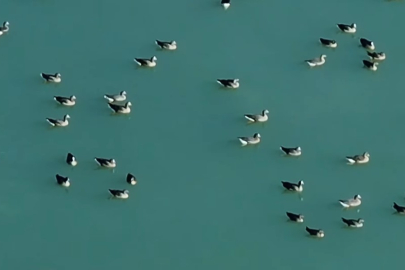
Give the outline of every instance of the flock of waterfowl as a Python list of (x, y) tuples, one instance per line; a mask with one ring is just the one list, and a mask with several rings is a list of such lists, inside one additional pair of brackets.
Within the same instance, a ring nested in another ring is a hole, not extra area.
[[(375, 48), (374, 42), (365, 38), (359, 38), (360, 46), (366, 49), (368, 57), (371, 61), (367, 60), (363, 60), (363, 66), (369, 70), (376, 71), (379, 64), (378, 61), (382, 61), (386, 59), (386, 54), (383, 52), (374, 52)], [(350, 34), (353, 34), (357, 32), (357, 24), (353, 23), (349, 25), (345, 24), (337, 24), (337, 28), (342, 32)], [(319, 58), (309, 59), (311, 60), (305, 60), (310, 67), (320, 66), (326, 63), (326, 55), (322, 54)], [(326, 47), (331, 48), (337, 48), (338, 44), (337, 44), (336, 40), (328, 39), (324, 38), (320, 38), (320, 43)]]
[[(366, 49), (369, 60), (363, 60), (363, 66), (368, 69), (375, 71), (377, 70), (378, 61), (386, 60), (386, 56), (384, 52), (374, 52), (375, 48), (374, 42), (365, 38), (359, 38), (360, 46)], [(350, 165), (357, 164), (363, 164), (368, 163), (370, 159), (370, 155), (367, 151), (362, 154), (353, 156), (347, 156), (346, 159)], [(357, 194), (352, 198), (337, 201), (345, 208), (353, 208), (361, 205), (361, 196)], [(249, 137), (237, 137), (243, 146), (250, 145), (254, 145), (260, 143), (261, 139), (260, 133), (256, 133)], [(295, 192), (303, 192), (304, 181), (300, 181), (296, 183), (281, 181), (282, 186), (288, 191)], [(247, 113), (244, 117), (251, 122), (266, 122), (268, 119), (269, 110), (263, 110), (261, 114), (252, 115)], [(353, 34), (357, 32), (357, 25), (354, 23), (350, 24), (338, 24), (336, 25), (340, 32), (349, 34)], [(302, 151), (301, 147), (287, 147), (281, 146), (280, 150), (288, 156), (297, 157), (301, 155)], [(356, 219), (349, 219), (342, 217), (342, 221), (349, 227), (355, 228), (359, 228), (363, 227), (364, 219), (360, 218)], [(310, 67), (323, 66), (326, 61), (327, 55), (323, 54), (318, 58), (311, 59), (305, 61)], [(239, 87), (239, 79), (219, 79), (218, 82), (225, 87), (234, 89)], [(306, 231), (312, 236), (320, 238), (325, 237), (325, 232), (321, 229), (306, 227)], [(290, 212), (286, 212), (288, 218), (292, 221), (300, 223), (304, 222), (304, 215)], [(332, 39), (320, 38), (319, 40), (322, 45), (329, 48), (337, 48), (338, 45), (336, 41)], [(398, 213), (405, 214), (405, 206), (401, 206), (394, 202), (393, 207)], [(230, 0), (222, 0), (221, 3), (225, 10), (230, 7)]]
[[(127, 99), (125, 90), (117, 94), (107, 94), (103, 96), (108, 102), (108, 106), (114, 113), (123, 114), (127, 114), (131, 112), (131, 102), (128, 101), (122, 104)], [(383, 61), (386, 57), (385, 52), (374, 52), (375, 46), (373, 42), (365, 38), (360, 38), (360, 45), (365, 48), (371, 61), (367, 60), (363, 60), (364, 67), (374, 71), (377, 70), (378, 61)], [(364, 164), (369, 162), (371, 156), (367, 151), (360, 155), (348, 156), (346, 158), (349, 164)], [(265, 109), (259, 114), (245, 114), (244, 117), (251, 123), (268, 121), (268, 117), (269, 111)], [(260, 133), (256, 133), (250, 137), (238, 137), (242, 146), (260, 144), (261, 138)], [(282, 181), (281, 184), (286, 190), (294, 192), (303, 192), (304, 181), (300, 181), (296, 183)], [(140, 66), (152, 68), (157, 65), (157, 56), (146, 59), (142, 58), (134, 58), (134, 62)], [(351, 199), (337, 201), (345, 208), (357, 207), (361, 205), (361, 196), (358, 194)], [(67, 114), (61, 119), (46, 118), (49, 124), (55, 127), (65, 127), (69, 125), (70, 116)], [(95, 157), (95, 162), (101, 167), (113, 169), (117, 165), (115, 159)], [(239, 79), (218, 79), (217, 82), (222, 86), (226, 88), (235, 89), (239, 88), (240, 84)], [(54, 100), (58, 103), (64, 106), (74, 106), (77, 98), (73, 95), (69, 97), (54, 96)], [(288, 156), (297, 157), (301, 155), (302, 151), (301, 147), (287, 147), (281, 146), (280, 150)], [(48, 83), (59, 83), (63, 80), (60, 73), (51, 74), (41, 73), (40, 76)], [(177, 50), (177, 45), (176, 41), (167, 41), (155, 40), (157, 46), (164, 50)], [(126, 199), (130, 196), (128, 190), (109, 189), (109, 193), (115, 198)], [(359, 228), (363, 226), (364, 221), (362, 218), (354, 219), (350, 219), (342, 218), (342, 221), (350, 227)], [(343, 24), (337, 24), (338, 29), (342, 32), (350, 34), (356, 33), (357, 27), (355, 23), (349, 25)], [(320, 66), (325, 64), (327, 56), (323, 54), (318, 58), (304, 61), (311, 67)], [(56, 174), (56, 183), (64, 187), (70, 187), (70, 178), (68, 177)], [(301, 223), (304, 222), (304, 215), (290, 212), (286, 212), (288, 218), (292, 221)], [(306, 227), (306, 231), (312, 236), (322, 238), (325, 234), (323, 230)], [(320, 38), (320, 43), (325, 46), (331, 48), (337, 48), (337, 41), (330, 39)], [(67, 153), (66, 163), (71, 166), (76, 166), (78, 163), (75, 156), (71, 153)], [(126, 182), (131, 185), (136, 185), (137, 180), (133, 174), (128, 173), (126, 177)], [(10, 23), (6, 21), (0, 28), (0, 36), (8, 32)], [(394, 202), (393, 208), (399, 213), (405, 214), (405, 206), (400, 206)], [(230, 7), (231, 0), (222, 0), (221, 4), (225, 10)]]

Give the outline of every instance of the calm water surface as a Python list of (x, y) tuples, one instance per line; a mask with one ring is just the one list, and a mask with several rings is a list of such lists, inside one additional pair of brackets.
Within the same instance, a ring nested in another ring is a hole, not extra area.
[[(216, 1), (77, 0), (67, 1), (36, 0), (2, 0), (0, 12), (0, 21), (10, 21), (10, 32), (0, 37), (0, 80), (2, 92), (0, 147), (1, 184), (0, 197), (0, 269), (9, 270), (127, 269), (134, 268), (147, 270), (176, 269), (311, 269), (403, 269), (402, 256), (405, 218), (393, 215), (392, 201), (405, 205), (404, 163), (403, 140), (405, 133), (405, 117), (403, 81), (405, 2), (353, 0), (332, 1), (312, 0), (295, 3), (279, 1), (234, 1), (230, 9), (225, 12)], [(361, 62), (366, 56), (364, 50), (358, 47), (359, 36), (374, 40), (378, 51), (387, 52), (387, 58), (375, 73), (364, 70)], [(126, 90), (134, 108), (129, 116), (112, 116), (102, 95)], [(359, 210), (343, 211), (336, 201), (357, 194), (362, 194), (363, 203)], [(259, 112), (264, 109), (270, 110), (270, 121), (264, 124), (247, 125), (242, 114)], [(305, 180), (305, 190), (301, 198), (294, 194), (284, 194), (280, 180), (295, 182)], [(371, 162), (364, 166), (346, 166), (343, 156), (371, 152)], [(262, 144), (252, 147), (241, 148), (235, 137), (251, 135), (257, 131), (262, 135)], [(240, 77), (241, 87), (235, 91), (221, 90), (214, 80), (227, 77)], [(149, 57), (157, 55), (159, 65), (154, 69), (140, 69), (131, 61), (135, 57)], [(114, 172), (97, 168), (93, 160), (95, 156), (116, 158), (118, 165)], [(70, 126), (60, 129), (48, 128), (45, 117), (60, 118), (67, 113), (71, 116)], [(108, 188), (129, 188), (131, 193), (128, 201), (108, 200)], [(279, 145), (303, 147), (303, 156), (295, 159), (283, 157), (278, 149)], [(51, 98), (55, 95), (70, 96), (77, 95), (77, 105), (72, 108), (59, 107)], [(39, 77), (40, 72), (61, 72), (63, 80), (59, 85), (44, 84)], [(354, 37), (336, 32), (335, 23), (358, 23), (358, 32)], [(177, 40), (178, 50), (173, 52), (156, 50), (154, 39)], [(364, 229), (351, 230), (344, 227), (340, 217), (365, 219)], [(310, 70), (302, 60), (328, 54), (327, 63), (322, 67)], [(305, 224), (292, 224), (286, 220), (285, 211), (300, 212), (306, 216)], [(67, 191), (57, 186), (54, 179), (55, 173), (69, 176), (73, 185)], [(305, 225), (325, 230), (326, 237), (321, 240), (308, 238)], [(318, 37), (335, 39), (339, 44), (336, 50), (321, 48)], [(77, 155), (79, 165), (73, 169), (63, 162), (68, 151)], [(139, 178), (137, 187), (128, 187), (124, 177), (129, 171)]]

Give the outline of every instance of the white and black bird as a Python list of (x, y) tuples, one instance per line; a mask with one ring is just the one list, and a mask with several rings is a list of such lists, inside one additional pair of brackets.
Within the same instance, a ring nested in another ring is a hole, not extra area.
[(57, 119), (47, 118), (46, 119), (49, 124), (55, 127), (64, 127), (69, 125), (69, 123), (68, 119), (70, 119), (70, 117), (67, 113), (62, 120)]
[(55, 96), (54, 95), (54, 100), (58, 103), (65, 106), (74, 106), (76, 103), (76, 97), (73, 95), (69, 97)]
[(115, 159), (111, 159), (101, 158), (94, 157), (96, 158), (94, 159), (99, 166), (107, 168), (114, 168), (116, 167), (116, 163)]
[(361, 199), (362, 199), (360, 195), (357, 194), (352, 198), (345, 200), (339, 200), (339, 202), (344, 208), (355, 207), (360, 206), (362, 202)]
[(121, 190), (109, 189), (110, 194), (114, 197), (120, 199), (127, 199), (129, 196), (129, 191), (127, 190)]
[(377, 62), (372, 62), (367, 60), (363, 60), (363, 66), (368, 69), (374, 71), (376, 71), (378, 67), (377, 67), (379, 63)]
[(367, 152), (365, 152), (361, 155), (350, 156), (346, 156), (346, 160), (350, 163), (348, 164), (364, 164), (369, 162), (370, 158), (370, 154)]
[(217, 83), (226, 88), (229, 88), (234, 89), (239, 88), (240, 85), (239, 80), (240, 79), (217, 79)]
[(222, 6), (225, 10), (229, 8), (231, 3), (231, 1), (229, 0), (221, 0), (221, 4)]
[(109, 103), (108, 105), (109, 107), (114, 113), (127, 114), (131, 112), (131, 108), (130, 107), (132, 106), (131, 102), (128, 101), (123, 105)]
[(61, 81), (61, 74), (59, 73), (51, 74), (41, 73), (40, 76), (47, 82), (60, 83)]
[(345, 24), (337, 24), (337, 28), (343, 32), (348, 33), (355, 33), (357, 29), (357, 25), (354, 23), (353, 23), (349, 25)]
[(127, 97), (126, 98), (127, 93), (126, 91), (122, 91), (118, 94), (105, 94), (104, 97), (109, 103), (111, 103), (119, 101), (125, 101)]
[(302, 153), (301, 147), (297, 146), (299, 147), (294, 147), (290, 148), (281, 146), (280, 149), (283, 152), (287, 155), (290, 156), (300, 156)]
[(2, 33), (7, 33), (9, 30), (9, 23), (10, 22), (6, 21), (4, 22), (3, 23), (1, 27), (0, 25), (0, 35), (4, 34)]
[(177, 49), (177, 45), (176, 41), (164, 41), (156, 40), (155, 42), (157, 46), (158, 46), (162, 49), (171, 50), (175, 50)]
[(358, 219), (346, 219), (342, 217), (342, 221), (346, 224), (347, 224), (347, 226), (354, 228), (358, 228), (363, 227), (364, 220), (360, 218)]
[(261, 139), (261, 135), (259, 133), (255, 133), (252, 137), (238, 137), (238, 140), (241, 142), (242, 146), (248, 145), (248, 144), (252, 145), (260, 143)]
[(268, 116), (269, 112), (268, 110), (263, 110), (261, 114), (245, 114), (244, 117), (251, 122), (266, 122), (268, 120)]
[(320, 43), (326, 47), (332, 48), (336, 48), (337, 46), (337, 42), (334, 40), (327, 39), (323, 38), (320, 38)]
[(306, 226), (306, 231), (312, 236), (318, 237), (319, 238), (323, 238), (324, 236), (325, 235), (323, 230), (319, 229), (314, 229), (307, 227)]
[(393, 207), (397, 212), (401, 214), (405, 214), (405, 206), (401, 206), (394, 202)]
[(327, 56), (323, 54), (318, 58), (317, 58), (306, 60), (304, 61), (311, 67), (320, 66), (324, 64), (326, 62), (326, 58)]
[(286, 190), (293, 191), (302, 192), (303, 190), (304, 181), (299, 181), (298, 183), (294, 183), (282, 181), (281, 182), (283, 186)]
[(381, 61), (386, 59), (386, 54), (383, 52), (373, 52), (367, 51), (367, 53), (370, 59), (373, 60)]
[(375, 48), (374, 42), (365, 38), (360, 38), (360, 45), (364, 48), (368, 50), (374, 50)]
[(73, 154), (69, 153), (68, 152), (66, 159), (66, 163), (74, 167), (75, 166), (78, 164), (76, 157)]
[(300, 223), (304, 222), (304, 216), (301, 214), (297, 214), (289, 212), (286, 212), (287, 215), (290, 220), (296, 222)]
[(70, 179), (67, 177), (62, 176), (58, 174), (56, 174), (56, 180), (58, 184), (65, 187), (69, 187), (70, 185)]
[(140, 66), (151, 67), (155, 67), (157, 64), (157, 58), (158, 57), (154, 56), (149, 59), (141, 58), (134, 58), (134, 61)]
[(126, 182), (131, 185), (135, 185), (137, 184), (137, 180), (135, 176), (133, 174), (129, 173), (128, 173), (126, 177)]

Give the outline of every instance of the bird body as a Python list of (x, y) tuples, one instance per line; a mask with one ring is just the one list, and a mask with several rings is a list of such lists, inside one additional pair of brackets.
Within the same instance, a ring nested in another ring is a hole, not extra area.
[(74, 106), (76, 102), (76, 97), (73, 95), (69, 97), (55, 96), (54, 95), (54, 100), (58, 103), (65, 106)]

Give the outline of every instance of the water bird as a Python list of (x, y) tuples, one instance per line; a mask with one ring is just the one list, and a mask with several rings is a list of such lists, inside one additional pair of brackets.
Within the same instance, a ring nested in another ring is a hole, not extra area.
[(377, 62), (371, 62), (367, 60), (363, 60), (363, 66), (368, 69), (374, 71), (376, 71), (378, 67), (377, 67), (379, 63)]
[(290, 212), (286, 212), (287, 215), (290, 220), (296, 222), (300, 223), (304, 222), (304, 216), (301, 214), (295, 214)]
[(242, 145), (243, 146), (250, 144), (252, 144), (251, 145), (260, 143), (261, 139), (261, 135), (259, 133), (255, 133), (252, 137), (238, 137), (238, 138)]
[(74, 106), (76, 102), (76, 97), (73, 95), (69, 97), (55, 96), (54, 95), (54, 100), (58, 103), (62, 105), (69, 106)]
[(339, 28), (342, 32), (349, 33), (355, 33), (357, 29), (357, 25), (354, 23), (353, 23), (349, 25), (345, 24), (337, 24), (338, 30)]
[(352, 207), (356, 207), (361, 205), (361, 196), (357, 194), (354, 197), (347, 200), (339, 200), (339, 202), (343, 207), (347, 208)]
[(65, 187), (69, 187), (70, 185), (70, 179), (67, 177), (62, 176), (58, 174), (56, 174), (56, 180), (58, 184)]
[(370, 158), (370, 154), (367, 152), (365, 152), (361, 155), (350, 156), (346, 156), (346, 160), (350, 163), (348, 164), (364, 164), (369, 162)]
[(131, 185), (136, 185), (137, 183), (136, 177), (134, 175), (130, 173), (128, 173), (126, 178), (126, 182), (130, 184)]
[(375, 49), (375, 45), (374, 45), (373, 41), (371, 41), (365, 38), (360, 38), (360, 45), (364, 48), (368, 50), (373, 50)]
[(240, 87), (239, 79), (217, 79), (217, 83), (218, 83), (222, 86), (228, 88), (235, 89)]
[(331, 48), (336, 48), (337, 46), (337, 42), (334, 40), (327, 39), (323, 38), (320, 38), (320, 43), (325, 46)]
[(157, 58), (158, 57), (154, 56), (149, 59), (135, 58), (134, 59), (134, 60), (139, 66), (154, 67), (157, 65)]
[(319, 66), (323, 65), (326, 61), (326, 58), (327, 56), (323, 54), (318, 58), (316, 58), (309, 60), (305, 60), (306, 63), (311, 67)]
[(119, 190), (109, 189), (109, 191), (112, 196), (116, 198), (123, 199), (127, 199), (129, 196), (129, 191), (127, 190)]
[(405, 214), (405, 207), (403, 206), (401, 206), (394, 202), (393, 207), (398, 213)]
[(3, 22), (2, 26), (0, 26), (0, 35), (9, 31), (9, 23), (10, 22), (7, 21)]
[(95, 157), (94, 159), (99, 165), (99, 166), (107, 168), (114, 168), (116, 167), (116, 163), (115, 159), (113, 159), (99, 158)]
[(63, 119), (63, 120), (47, 118), (46, 119), (50, 125), (59, 127), (63, 127), (68, 126), (69, 122), (68, 123), (68, 119), (70, 119), (70, 116), (67, 114), (66, 114)]
[(109, 103), (111, 103), (119, 101), (125, 101), (127, 97), (126, 98), (127, 93), (126, 91), (122, 91), (118, 94), (106, 94), (105, 93), (104, 98), (108, 100)]
[(319, 238), (323, 238), (324, 236), (325, 235), (323, 230), (319, 229), (314, 229), (307, 227), (306, 226), (306, 231), (312, 236), (318, 237)]
[(113, 112), (117, 113), (126, 114), (130, 113), (131, 109), (129, 108), (132, 106), (131, 102), (127, 102), (123, 105), (121, 105), (109, 103), (108, 105)]
[(41, 73), (40, 76), (47, 82), (60, 83), (61, 81), (61, 74), (59, 73), (51, 74)]
[(376, 60), (381, 61), (386, 59), (386, 54), (383, 52), (371, 52), (367, 51), (367, 53), (370, 59), (372, 60)]
[(73, 154), (69, 153), (68, 152), (66, 159), (66, 163), (72, 166), (76, 166), (78, 163), (75, 156)]
[(232, 1), (228, 0), (221, 0), (221, 4), (225, 10), (229, 8), (230, 6), (230, 2)]
[(268, 115), (266, 115), (270, 112), (267, 110), (263, 110), (261, 114), (255, 114), (257, 115), (251, 114), (245, 114), (244, 117), (251, 122), (266, 122), (268, 119)]
[(346, 224), (347, 224), (347, 226), (354, 228), (358, 228), (363, 227), (364, 220), (360, 218), (358, 219), (346, 219), (342, 217), (342, 221)]
[(302, 192), (303, 190), (304, 181), (299, 181), (297, 184), (289, 182), (281, 181), (282, 184), (284, 188), (290, 191), (293, 191)]
[(175, 50), (177, 49), (177, 45), (176, 41), (164, 41), (156, 40), (155, 42), (157, 46), (158, 46), (162, 49), (171, 50)]
[(300, 156), (302, 154), (301, 147), (296, 147), (290, 148), (281, 146), (280, 149), (283, 152), (287, 155), (292, 156)]

